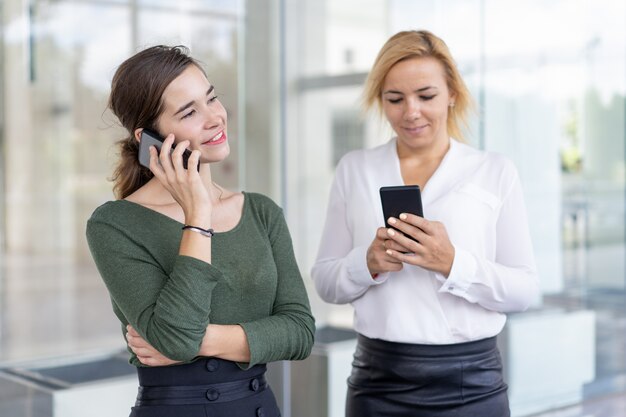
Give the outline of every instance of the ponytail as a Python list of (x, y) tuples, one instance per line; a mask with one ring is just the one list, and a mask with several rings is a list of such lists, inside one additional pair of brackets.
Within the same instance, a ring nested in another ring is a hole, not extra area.
[(133, 136), (122, 140), (117, 142), (119, 149), (119, 160), (111, 178), (114, 183), (113, 191), (117, 199), (123, 199), (130, 195), (148, 182), (153, 176), (152, 172), (138, 163), (138, 143)]

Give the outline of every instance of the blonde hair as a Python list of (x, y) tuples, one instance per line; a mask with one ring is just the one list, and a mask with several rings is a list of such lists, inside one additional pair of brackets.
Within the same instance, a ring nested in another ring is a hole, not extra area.
[(459, 72), (447, 46), (443, 40), (428, 31), (423, 30), (419, 31), (403, 31), (394, 35), (385, 43), (380, 51), (366, 80), (363, 97), (364, 108), (367, 112), (375, 106), (382, 115), (382, 91), (385, 78), (393, 66), (402, 61), (413, 58), (431, 57), (442, 63), (448, 88), (451, 94), (455, 96), (454, 105), (449, 108), (447, 123), (447, 130), (449, 135), (464, 142), (465, 138), (464, 132), (468, 127), (468, 119), (469, 113), (475, 106), (470, 94)]

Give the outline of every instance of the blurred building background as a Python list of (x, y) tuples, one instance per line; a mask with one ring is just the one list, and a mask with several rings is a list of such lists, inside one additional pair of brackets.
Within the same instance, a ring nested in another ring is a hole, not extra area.
[[(392, 132), (382, 122), (359, 111), (363, 81), (380, 47), (391, 34), (404, 29), (429, 29), (446, 40), (480, 108), (471, 121), (470, 140), (475, 147), (503, 153), (515, 161), (522, 177), (542, 287), (542, 298), (528, 312), (512, 315), (500, 339), (514, 415), (523, 416), (592, 401), (626, 392), (626, 148), (626, 2), (619, 0), (203, 0), (1, 0), (0, 13), (0, 370), (25, 369), (80, 362), (124, 349), (124, 341), (104, 287), (90, 257), (84, 236), (85, 222), (95, 208), (113, 197), (109, 179), (116, 156), (115, 142), (125, 135), (105, 107), (112, 75), (123, 60), (144, 47), (159, 44), (186, 44), (205, 68), (229, 114), (230, 158), (215, 167), (218, 182), (232, 188), (266, 193), (284, 207), (319, 327), (350, 328), (352, 317), (351, 307), (326, 305), (316, 295), (309, 275), (323, 224), (329, 188), (338, 158), (351, 149), (374, 146), (387, 141)], [(10, 392), (0, 384), (0, 416), (38, 416), (46, 414), (17, 404), (3, 412), (3, 404), (35, 398), (32, 390)], [(284, 364), (277, 387), (285, 416), (296, 415), (289, 400), (301, 389)], [(333, 415), (319, 408), (309, 415)], [(86, 394), (73, 402), (94, 400)], [(124, 396), (122, 410), (131, 407)]]

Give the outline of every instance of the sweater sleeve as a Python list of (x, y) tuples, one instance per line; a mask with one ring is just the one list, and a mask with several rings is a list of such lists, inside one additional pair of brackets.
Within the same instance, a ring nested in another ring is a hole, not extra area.
[(172, 271), (165, 271), (142, 244), (134, 240), (129, 232), (106, 221), (96, 220), (92, 217), (87, 224), (86, 234), (92, 256), (110, 294), (113, 303), (121, 313), (122, 325), (131, 324), (142, 337), (168, 358), (180, 361), (191, 361), (197, 354), (209, 321), (211, 293), (214, 287), (222, 278), (220, 272), (210, 264), (191, 257), (177, 255)]
[(309, 356), (314, 341), (315, 325), (314, 319), (311, 313), (307, 293), (297, 265), (288, 228), (281, 210), (277, 206), (271, 215), (268, 233), (277, 272), (277, 288), (271, 316), (245, 323), (239, 323), (243, 328), (247, 336), (250, 352), (250, 362), (244, 366), (249, 367), (259, 363), (263, 363), (280, 360), (301, 360)]

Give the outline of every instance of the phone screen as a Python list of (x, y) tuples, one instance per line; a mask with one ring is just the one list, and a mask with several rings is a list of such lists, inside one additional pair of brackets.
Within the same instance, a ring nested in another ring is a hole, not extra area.
[(400, 213), (408, 213), (417, 215), (423, 218), (423, 212), (420, 188), (416, 185), (406, 185), (404, 186), (392, 186), (380, 188), (380, 193), (385, 225), (388, 228), (393, 226), (388, 224), (389, 217), (399, 218)]
[[(164, 139), (156, 132), (152, 130), (144, 128), (142, 131), (141, 138), (139, 145), (139, 151), (138, 156), (139, 162), (143, 167), (149, 168), (150, 158), (149, 150), (150, 146), (155, 146), (158, 151), (160, 152)], [(182, 155), (183, 168), (187, 169), (188, 165), (188, 160), (191, 155), (191, 151), (188, 148)], [(198, 170), (201, 168), (198, 164)], [(170, 152), (173, 152), (173, 147)]]

